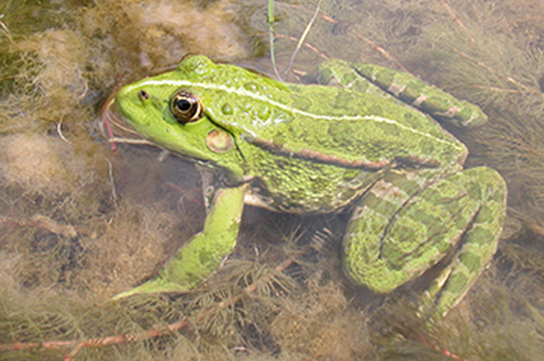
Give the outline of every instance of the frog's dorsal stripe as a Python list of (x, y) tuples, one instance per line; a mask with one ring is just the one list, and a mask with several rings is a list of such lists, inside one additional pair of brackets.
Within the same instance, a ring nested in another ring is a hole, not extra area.
[[(463, 146), (448, 139), (439, 138), (432, 134), (418, 130), (391, 119), (374, 115), (328, 115), (312, 113), (283, 104), (268, 97), (246, 89), (243, 87), (233, 87), (220, 84), (197, 82), (189, 80), (176, 80), (166, 79), (158, 80), (153, 78), (143, 82), (137, 83), (136, 88), (141, 88), (149, 85), (154, 86), (166, 85), (179, 88), (186, 86), (206, 89), (223, 91), (228, 93), (251, 98), (263, 102), (267, 103), (274, 107), (291, 113), (318, 120), (360, 120), (364, 120), (390, 124), (395, 126), (405, 131), (413, 133), (433, 140), (434, 141), (448, 144), (458, 150), (464, 150)], [(247, 129), (245, 130), (256, 137), (253, 131)]]
[(376, 161), (364, 160), (349, 160), (345, 158), (308, 149), (301, 149), (297, 151), (293, 151), (284, 145), (278, 145), (270, 141), (250, 135), (246, 133), (241, 135), (244, 140), (263, 149), (282, 155), (315, 161), (328, 164), (334, 164), (343, 167), (363, 169), (373, 171), (380, 170), (388, 167), (392, 168), (399, 164), (407, 164), (416, 165), (422, 167), (434, 168), (441, 165), (433, 158), (426, 159), (414, 156), (404, 157), (397, 157), (393, 160), (385, 159)]
[(287, 156), (310, 160), (328, 164), (333, 164), (344, 167), (365, 169), (370, 170), (379, 170), (391, 165), (391, 161), (386, 159), (378, 161), (360, 160), (348, 160), (342, 157), (322, 153), (317, 151), (306, 149), (302, 149), (296, 152), (289, 149), (285, 146), (277, 145), (270, 141), (255, 137), (246, 133), (247, 134), (242, 134), (244, 140), (263, 149)]

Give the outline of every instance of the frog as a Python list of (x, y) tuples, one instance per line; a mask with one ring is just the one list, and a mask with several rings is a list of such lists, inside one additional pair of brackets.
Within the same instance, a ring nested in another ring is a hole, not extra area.
[(139, 134), (154, 144), (193, 162), (201, 174), (206, 213), (203, 229), (188, 240), (151, 279), (114, 297), (121, 298), (137, 294), (189, 292), (213, 274), (236, 247), (244, 209), (246, 205), (299, 215), (347, 213), (348, 221), (341, 245), (343, 270), (355, 284), (379, 294), (388, 294), (437, 268), (436, 274), (421, 291), (420, 304), (430, 313), (443, 316), (460, 302), (492, 259), (496, 251), (505, 217), (507, 191), (505, 182), (497, 171), (485, 166), (464, 169), (468, 148), (445, 128), (471, 128), (485, 123), (488, 117), (477, 105), (458, 99), (409, 73), (371, 64), (332, 59), (321, 64), (312, 84), (298, 84), (279, 81), (236, 65), (216, 63), (202, 54), (184, 57), (174, 70), (124, 86), (114, 96), (114, 111)]

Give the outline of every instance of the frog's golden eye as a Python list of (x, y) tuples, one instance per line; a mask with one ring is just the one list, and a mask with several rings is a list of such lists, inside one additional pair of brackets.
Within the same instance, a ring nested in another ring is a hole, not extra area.
[(179, 91), (171, 98), (170, 103), (170, 110), (175, 119), (181, 124), (185, 124), (190, 122), (194, 122), (198, 120), (202, 117), (203, 112), (203, 108), (200, 102), (197, 97), (193, 94), (189, 92), (185, 91)]

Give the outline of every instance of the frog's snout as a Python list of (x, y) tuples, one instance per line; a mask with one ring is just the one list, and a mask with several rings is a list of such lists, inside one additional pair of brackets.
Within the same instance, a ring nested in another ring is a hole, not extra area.
[(148, 101), (150, 98), (149, 93), (143, 89), (135, 89), (130, 86), (125, 86), (118, 91), (115, 96), (114, 101), (115, 109), (125, 122), (131, 124), (137, 120), (142, 116), (138, 112), (141, 111), (142, 103)]

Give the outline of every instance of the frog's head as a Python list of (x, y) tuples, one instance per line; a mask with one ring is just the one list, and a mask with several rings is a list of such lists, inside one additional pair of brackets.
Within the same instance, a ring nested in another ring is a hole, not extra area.
[[(161, 146), (186, 157), (224, 168), (231, 177), (240, 180), (243, 176), (242, 164), (243, 159), (236, 145), (236, 136), (232, 130), (228, 130), (213, 110), (220, 84), (217, 84), (216, 64), (204, 56), (191, 56), (183, 59), (176, 70), (154, 77), (148, 78), (126, 86), (119, 90), (115, 97), (116, 108), (126, 122), (144, 137)], [(241, 68), (234, 67), (237, 72)]]

